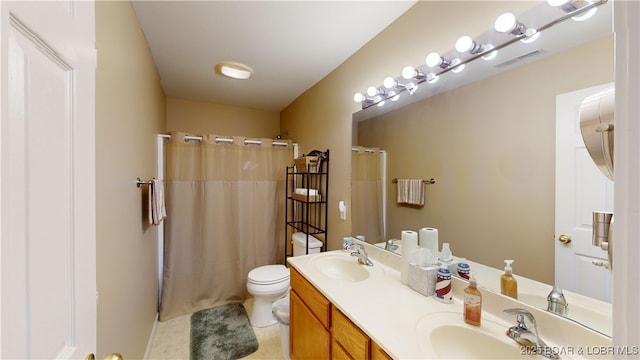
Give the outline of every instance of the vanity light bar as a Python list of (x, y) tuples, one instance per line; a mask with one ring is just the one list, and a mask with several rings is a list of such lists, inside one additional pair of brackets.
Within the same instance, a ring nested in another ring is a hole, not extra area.
[[(354, 94), (354, 101), (361, 103), (361, 108), (365, 109), (374, 105), (383, 106), (386, 100), (396, 101), (402, 93), (406, 91), (410, 94), (414, 93), (419, 85), (425, 82), (432, 84), (436, 82), (442, 74), (449, 72), (461, 72), (466, 64), (480, 58), (488, 61), (496, 57), (497, 51), (517, 41), (528, 43), (535, 41), (540, 32), (549, 28), (570, 18), (585, 19), (586, 15), (593, 14), (598, 6), (605, 4), (609, 0), (585, 1), (585, 5), (568, 12), (569, 7), (560, 7), (554, 3), (570, 3), (575, 6), (575, 1), (565, 1), (557, 0), (548, 2), (549, 6), (561, 8), (564, 14), (536, 29), (528, 28), (523, 24), (511, 13), (501, 14), (492, 31), (509, 33), (511, 36), (501, 43), (496, 45), (479, 43), (468, 36), (461, 37), (456, 44), (456, 52), (450, 50), (449, 54), (460, 53), (467, 57), (449, 60), (437, 53), (433, 52), (428, 55), (425, 62), (428, 68), (434, 70), (427, 73), (421, 71), (419, 67), (408, 66), (404, 68), (400, 77), (395, 78), (389, 77), (385, 78), (384, 85), (379, 87), (371, 86), (372, 91)], [(498, 26), (499, 20), (505, 20), (509, 20), (509, 26)]]

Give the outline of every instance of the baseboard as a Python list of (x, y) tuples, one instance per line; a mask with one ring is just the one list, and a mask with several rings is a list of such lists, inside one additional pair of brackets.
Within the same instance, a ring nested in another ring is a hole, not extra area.
[(153, 326), (148, 340), (143, 359), (145, 360), (149, 360), (149, 355), (151, 351), (151, 348), (159, 318), (159, 313), (156, 313), (156, 314)]

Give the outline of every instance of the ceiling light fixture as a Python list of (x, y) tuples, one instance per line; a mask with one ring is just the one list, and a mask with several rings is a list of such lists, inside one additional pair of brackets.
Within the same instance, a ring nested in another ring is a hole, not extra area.
[(221, 62), (215, 66), (216, 72), (227, 77), (235, 79), (245, 80), (250, 78), (253, 72), (253, 70), (246, 65), (234, 62)]

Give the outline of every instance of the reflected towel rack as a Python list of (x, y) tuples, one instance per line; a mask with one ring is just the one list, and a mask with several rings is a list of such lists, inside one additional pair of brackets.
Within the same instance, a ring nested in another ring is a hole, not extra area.
[[(433, 178), (432, 178), (428, 180), (423, 180), (423, 183), (428, 184), (432, 184), (436, 183), (436, 180)], [(392, 183), (397, 183), (398, 181), (397, 177), (396, 179), (395, 177), (392, 181)]]
[(149, 181), (144, 181), (139, 178), (141, 177), (138, 177), (136, 182), (136, 186), (139, 188), (142, 185), (147, 185), (151, 184), (151, 183), (150, 179)]

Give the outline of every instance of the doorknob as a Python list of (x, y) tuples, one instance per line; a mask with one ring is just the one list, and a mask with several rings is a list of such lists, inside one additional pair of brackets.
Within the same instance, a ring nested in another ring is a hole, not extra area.
[[(106, 360), (123, 360), (123, 356), (121, 354), (117, 353), (113, 353), (103, 358)], [(90, 353), (85, 356), (84, 360), (95, 360), (96, 358), (94, 353)]]
[(572, 239), (569, 235), (563, 234), (559, 236), (558, 241), (564, 244), (567, 244), (571, 242), (572, 240)]

